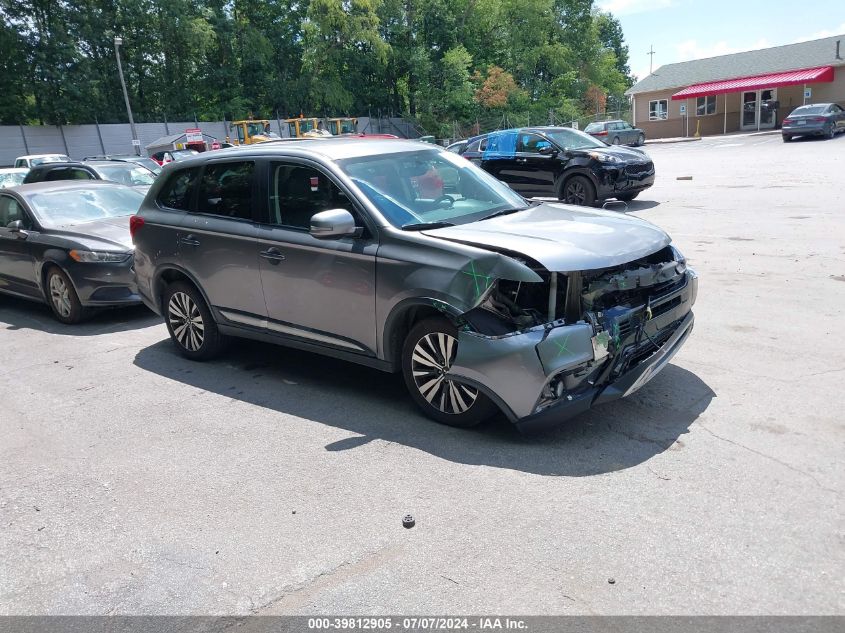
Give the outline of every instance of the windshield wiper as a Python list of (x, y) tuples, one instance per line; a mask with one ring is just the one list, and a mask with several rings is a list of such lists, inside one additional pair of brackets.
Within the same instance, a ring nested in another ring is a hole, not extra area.
[(484, 217), (482, 220), (486, 220), (518, 212), (523, 211), (533, 205), (529, 205), (523, 208), (509, 208), (498, 211)]
[(416, 231), (448, 227), (454, 226), (454, 223), (443, 221), (438, 221), (436, 222), (429, 222), (408, 224), (401, 226), (402, 230), (411, 231)]

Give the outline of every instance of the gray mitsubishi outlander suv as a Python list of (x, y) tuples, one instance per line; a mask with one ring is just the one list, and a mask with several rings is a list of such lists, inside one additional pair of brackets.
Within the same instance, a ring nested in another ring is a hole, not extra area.
[(412, 398), (429, 418), (456, 426), (471, 426), (500, 411), (523, 431), (553, 425), (592, 406), (631, 394), (658, 373), (681, 347), (692, 330), (698, 279), (664, 231), (646, 221), (602, 210), (527, 200), (461, 156), (429, 144), (389, 139), (329, 138), (273, 142), (201, 155), (166, 166), (131, 223), (138, 291), (144, 302), (164, 318), (175, 347), (189, 359), (206, 360), (220, 351), (226, 337), (245, 337), (321, 353), (403, 375)]

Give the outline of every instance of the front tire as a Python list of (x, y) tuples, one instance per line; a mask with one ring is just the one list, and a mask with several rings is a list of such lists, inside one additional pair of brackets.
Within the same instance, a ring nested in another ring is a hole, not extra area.
[(203, 297), (196, 287), (186, 282), (175, 282), (166, 288), (163, 303), (163, 314), (172, 341), (181, 354), (189, 359), (199, 361), (211, 359), (219, 353), (223, 343), (223, 338)]
[(792, 137), (793, 136), (784, 134), (782, 137), (784, 143), (790, 142), (792, 139)]
[(450, 321), (441, 317), (433, 317), (421, 321), (412, 328), (405, 341), (402, 352), (402, 370), (406, 385), (413, 400), (426, 416), (442, 424), (464, 428), (474, 426), (494, 415), (497, 410), (496, 405), (475, 387), (445, 378), (454, 361), (458, 351), (457, 329)]
[(59, 321), (66, 324), (77, 324), (85, 317), (85, 311), (81, 304), (77, 293), (67, 274), (57, 266), (53, 266), (48, 272), (46, 278), (46, 293), (48, 302), (55, 318)]
[(586, 206), (594, 206), (596, 199), (596, 192), (591, 182), (584, 176), (576, 175), (567, 179), (564, 184), (562, 190), (561, 201), (571, 204)]

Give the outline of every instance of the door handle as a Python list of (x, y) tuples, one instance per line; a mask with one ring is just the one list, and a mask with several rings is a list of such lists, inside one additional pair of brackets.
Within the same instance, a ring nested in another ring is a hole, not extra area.
[(280, 262), (286, 259), (284, 255), (276, 248), (272, 248), (260, 252), (260, 256), (265, 259), (269, 260), (271, 264), (276, 265)]
[(525, 158), (517, 158), (516, 157), (515, 162), (520, 163), (527, 163), (527, 159)]
[(197, 247), (200, 245), (200, 241), (196, 239), (193, 234), (189, 234), (188, 236), (179, 238), (178, 241), (180, 244), (188, 246)]

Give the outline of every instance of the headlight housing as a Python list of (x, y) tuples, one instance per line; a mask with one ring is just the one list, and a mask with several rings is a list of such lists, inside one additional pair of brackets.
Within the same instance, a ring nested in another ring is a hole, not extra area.
[(683, 274), (687, 269), (687, 263), (685, 257), (672, 245), (671, 248), (674, 258), (677, 264), (676, 266), (676, 270), (679, 274)]
[(621, 162), (619, 159), (611, 155), (598, 152), (589, 152), (589, 156), (595, 160), (604, 163), (617, 163)]
[(74, 249), (69, 252), (69, 256), (75, 261), (85, 263), (117, 263), (127, 261), (131, 256), (132, 252), (119, 252), (97, 251), (80, 250)]

